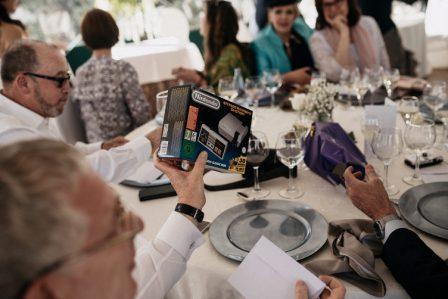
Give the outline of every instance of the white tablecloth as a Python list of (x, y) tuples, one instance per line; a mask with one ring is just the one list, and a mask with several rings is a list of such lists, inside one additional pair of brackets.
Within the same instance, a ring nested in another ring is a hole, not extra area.
[(396, 25), (400, 33), (404, 47), (414, 53), (414, 56), (418, 63), (416, 71), (417, 72), (417, 76), (422, 77), (429, 75), (431, 72), (431, 67), (428, 62), (427, 51), (427, 40), (425, 26), (425, 13), (419, 11), (415, 8), (409, 5), (397, 2), (394, 2), (392, 18)]
[[(192, 256), (189, 262), (187, 271), (181, 280), (169, 293), (168, 298), (241, 298), (227, 282), (227, 278), (237, 269), (238, 263), (224, 257), (215, 251), (206, 233), (205, 237), (206, 241)], [(353, 206), (347, 196), (309, 170), (300, 172), (297, 186), (305, 191), (305, 195), (296, 201), (309, 205), (324, 215), (327, 221), (352, 218), (367, 218)], [(133, 210), (144, 219), (146, 226), (142, 234), (149, 239), (154, 238), (160, 228), (173, 209), (177, 201), (175, 197), (155, 200), (141, 203), (138, 198), (138, 190), (122, 186), (114, 186), (127, 206)], [(266, 132), (270, 145), (274, 147), (277, 134), (281, 131), (290, 129), (297, 116), (294, 112), (283, 112), (277, 109), (259, 109), (260, 117), (256, 124), (256, 129)], [(229, 208), (242, 203), (236, 196), (236, 190), (213, 192), (206, 191), (207, 203), (204, 209), (206, 220), (212, 221), (221, 213)], [(359, 144), (363, 145), (363, 139), (360, 128), (361, 109), (343, 110), (336, 108), (333, 118), (340, 123), (345, 130), (354, 132)], [(376, 269), (387, 283), (387, 289), (386, 298), (408, 298), (407, 294), (393, 278), (381, 260), (377, 260)], [(411, 173), (410, 169), (403, 165), (403, 158), (397, 158), (393, 163), (390, 171), (391, 181), (397, 185), (402, 192), (410, 187), (401, 182), (401, 177)], [(439, 255), (444, 259), (448, 258), (448, 242), (420, 233), (423, 240)], [(270, 199), (279, 199), (278, 191), (287, 186), (287, 179), (279, 178), (263, 183), (263, 187), (271, 189)], [(374, 298), (356, 287), (345, 282), (347, 289), (347, 298)], [(211, 182), (219, 180), (223, 182), (232, 178), (232, 175), (226, 174), (211, 173), (206, 175), (206, 181)], [(327, 257), (332, 255), (327, 244), (320, 251), (307, 260), (312, 260)], [(154, 127), (155, 123), (151, 122), (128, 135), (131, 138), (136, 137)], [(397, 117), (399, 124), (402, 125), (401, 118)], [(380, 165), (377, 160), (373, 165)]]
[(118, 45), (112, 48), (112, 55), (114, 59), (122, 59), (130, 63), (137, 71), (139, 78), (140, 84), (144, 84), (158, 82), (175, 78), (171, 73), (172, 69), (179, 67), (191, 68), (199, 70), (203, 70), (204, 66), (204, 62), (198, 48), (195, 44), (191, 43), (184, 45), (175, 38), (161, 38), (145, 41), (139, 44), (134, 44)]

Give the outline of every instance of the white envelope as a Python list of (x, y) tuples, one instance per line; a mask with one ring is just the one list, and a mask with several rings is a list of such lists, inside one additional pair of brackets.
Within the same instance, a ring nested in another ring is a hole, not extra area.
[(302, 280), (307, 284), (309, 293), (309, 298), (317, 298), (321, 294), (325, 287), (324, 283), (308, 270), (293, 259), (269, 240), (262, 236), (234, 273), (228, 279), (229, 283), (243, 295), (246, 299), (291, 299), (295, 298), (295, 284), (298, 279)]

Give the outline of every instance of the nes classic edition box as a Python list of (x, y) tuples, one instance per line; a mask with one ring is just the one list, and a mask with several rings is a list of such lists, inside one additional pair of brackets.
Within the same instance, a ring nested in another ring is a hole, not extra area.
[(189, 85), (173, 87), (169, 89), (165, 112), (161, 142), (158, 156), (163, 159), (174, 159), (179, 166), (184, 161), (195, 161), (200, 152), (207, 151), (208, 155), (206, 168), (218, 170), (222, 172), (241, 173), (245, 172), (247, 156), (247, 147), (252, 118), (252, 111), (203, 90), (194, 88)]

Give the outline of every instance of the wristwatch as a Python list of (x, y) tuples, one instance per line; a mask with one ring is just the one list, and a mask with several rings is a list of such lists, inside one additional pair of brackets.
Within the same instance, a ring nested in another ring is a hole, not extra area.
[(175, 208), (175, 211), (192, 217), (198, 221), (198, 223), (201, 223), (202, 222), (204, 217), (204, 213), (199, 209), (193, 207), (187, 204), (178, 203)]
[(383, 240), (385, 236), (385, 227), (387, 222), (394, 220), (401, 220), (401, 218), (395, 214), (391, 214), (375, 221), (373, 225), (374, 231), (378, 239)]

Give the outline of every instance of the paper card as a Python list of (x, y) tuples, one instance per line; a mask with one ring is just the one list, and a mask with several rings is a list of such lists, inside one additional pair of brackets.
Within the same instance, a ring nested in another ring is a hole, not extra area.
[(426, 168), (421, 169), (421, 175), (424, 182), (424, 183), (443, 182), (447, 182), (448, 180), (448, 166), (446, 163), (442, 163), (442, 164)]
[(397, 111), (395, 106), (385, 106), (371, 105), (367, 105), (369, 106), (365, 106), (365, 119), (374, 118), (378, 119), (379, 124), (380, 128), (395, 128), (396, 126), (396, 121)]
[(307, 284), (309, 293), (309, 298), (317, 298), (325, 288), (325, 284), (312, 273), (289, 256), (269, 240), (263, 235), (234, 273), (230, 277), (228, 281), (236, 289), (247, 299), (269, 299), (273, 298), (280, 299), (286, 299), (295, 298), (295, 285), (297, 280), (301, 279)]

